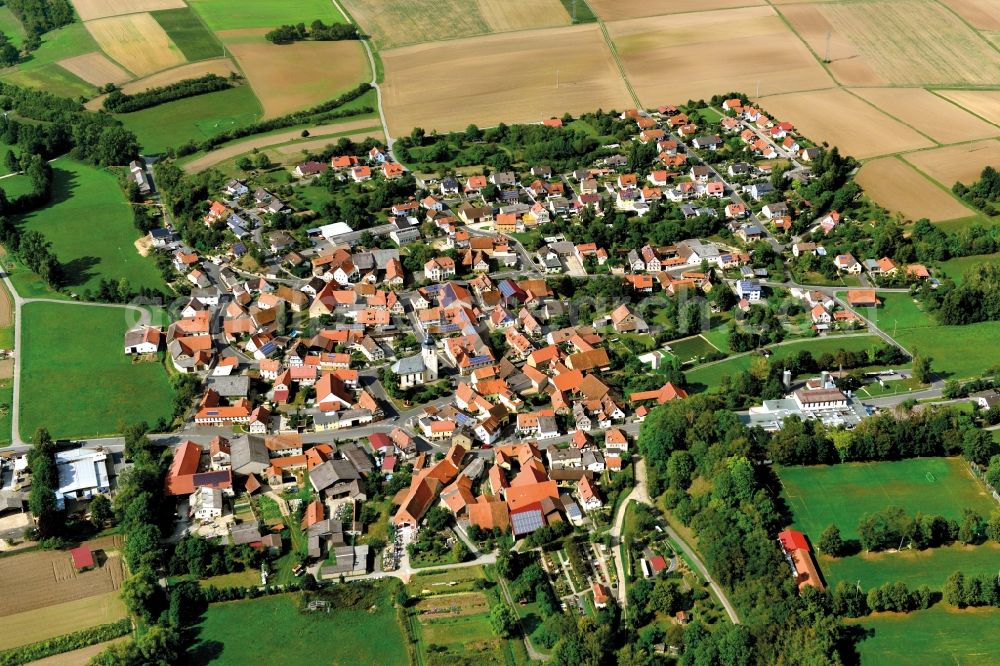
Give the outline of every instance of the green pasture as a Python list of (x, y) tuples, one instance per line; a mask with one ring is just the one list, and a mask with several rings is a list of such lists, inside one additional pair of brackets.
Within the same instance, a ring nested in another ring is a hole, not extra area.
[(917, 512), (941, 515), (949, 519), (960, 519), (962, 509), (971, 508), (986, 516), (997, 507), (978, 480), (973, 478), (962, 458), (920, 458), (893, 462), (847, 463), (828, 466), (809, 466), (781, 467), (778, 471), (783, 489), (782, 494), (792, 510), (794, 526), (809, 536), (815, 544), (824, 528), (836, 523), (845, 539), (857, 539), (857, 524), (865, 514), (878, 511), (890, 506), (899, 506), (911, 515)]
[(52, 244), (52, 249), (62, 265), (67, 288), (73, 292), (96, 291), (102, 277), (118, 282), (124, 276), (133, 287), (163, 288), (162, 278), (152, 259), (140, 256), (133, 243), (139, 235), (133, 226), (132, 215), (115, 175), (108, 171), (68, 159), (60, 159), (53, 163), (54, 181), (51, 204), (19, 218), (18, 223), (22, 231), (39, 230)]
[(195, 12), (189, 7), (183, 7), (151, 12), (151, 14), (181, 51), (188, 62), (220, 57), (224, 55), (223, 46), (216, 37), (206, 26)]
[(857, 647), (862, 664), (891, 664), (895, 666), (967, 666), (995, 664), (1000, 660), (1000, 641), (995, 640), (997, 628), (1000, 624), (1000, 608), (965, 609), (961, 610), (939, 604), (929, 609), (906, 614), (887, 613), (869, 617), (857, 622), (869, 632), (868, 636), (861, 640)]
[(210, 605), (198, 629), (197, 639), (188, 652), (188, 663), (199, 665), (212, 664), (224, 665), (253, 663), (262, 666), (310, 666), (317, 664), (407, 664), (408, 660), (406, 647), (393, 603), (390, 585), (385, 584), (373, 611), (335, 608), (328, 612), (300, 613), (296, 605), (297, 595), (287, 594)]
[(959, 569), (968, 575), (995, 574), (1000, 566), (1000, 544), (989, 542), (979, 546), (966, 546), (959, 544), (922, 550), (904, 550), (897, 552), (864, 553), (842, 558), (819, 557), (819, 565), (826, 581), (831, 587), (840, 581), (853, 585), (859, 582), (862, 588), (866, 590), (889, 582), (904, 582), (910, 589), (924, 584), (935, 590), (940, 590), (949, 576)]
[(260, 118), (262, 110), (250, 86), (243, 85), (221, 91), (174, 101), (138, 111), (117, 116), (126, 126), (136, 134), (145, 153), (162, 153), (169, 147), (177, 147), (192, 140), (198, 142), (227, 130), (252, 124)]
[(48, 428), (53, 437), (107, 436), (120, 432), (125, 425), (142, 421), (155, 424), (160, 417), (171, 418), (173, 394), (164, 366), (158, 362), (135, 364), (123, 352), (122, 342), (125, 332), (137, 323), (136, 313), (120, 307), (35, 302), (23, 306), (22, 347), (19, 354), (21, 362), (20, 435), (28, 440), (39, 426)]
[(284, 24), (304, 23), (308, 25), (318, 18), (326, 23), (345, 23), (345, 19), (332, 2), (325, 0), (283, 0), (279, 2), (266, 2), (259, 0), (248, 2), (241, 0), (189, 0), (189, 4), (202, 18), (209, 28), (215, 31), (251, 28), (274, 28)]

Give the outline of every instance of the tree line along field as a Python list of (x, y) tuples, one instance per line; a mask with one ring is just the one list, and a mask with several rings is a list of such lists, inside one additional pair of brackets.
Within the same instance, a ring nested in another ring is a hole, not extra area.
[(328, 612), (300, 613), (296, 605), (296, 594), (277, 595), (250, 600), (213, 604), (208, 608), (199, 627), (197, 643), (187, 652), (194, 665), (255, 663), (264, 666), (310, 666), (317, 663), (370, 664), (403, 664), (408, 662), (407, 651), (388, 585), (384, 585), (374, 611), (334, 608)]
[[(37, 428), (47, 427), (54, 438), (65, 438), (114, 434), (121, 431), (125, 424), (143, 420), (153, 424), (161, 418), (171, 419), (174, 393), (163, 365), (157, 362), (134, 364), (122, 351), (123, 334), (138, 323), (137, 313), (122, 307), (34, 302), (23, 306), (21, 365), (20, 430), (21, 438), (29, 440)], [(108, 389), (97, 391), (95, 386)]]
[(827, 584), (831, 587), (842, 581), (850, 585), (859, 584), (866, 590), (890, 582), (904, 582), (911, 590), (923, 584), (934, 590), (940, 590), (949, 576), (956, 571), (960, 570), (967, 575), (979, 575), (996, 574), (1000, 557), (1000, 546), (992, 541), (982, 545), (972, 546), (957, 544), (922, 550), (905, 550), (898, 552), (863, 553), (837, 558), (820, 555), (818, 561)]
[[(21, 231), (33, 230), (41, 232), (52, 245), (52, 249), (62, 265), (65, 276), (64, 283), (69, 290), (81, 293), (86, 290), (96, 291), (102, 277), (116, 282), (125, 277), (132, 287), (163, 288), (162, 278), (151, 258), (140, 257), (133, 244), (138, 234), (133, 225), (132, 214), (114, 173), (65, 158), (53, 161), (53, 187), (51, 204), (23, 216), (16, 220)], [(19, 276), (14, 276), (15, 287), (20, 293)], [(0, 181), (3, 188), (6, 181)]]
[(920, 458), (893, 462), (845, 463), (829, 466), (782, 467), (777, 471), (783, 487), (782, 494), (792, 511), (796, 528), (804, 532), (815, 544), (824, 528), (836, 523), (845, 539), (857, 539), (857, 524), (864, 514), (881, 510), (888, 506), (900, 506), (910, 515), (919, 512), (942, 515), (946, 518), (959, 520), (963, 508), (971, 508), (986, 516), (997, 506), (985, 489), (971, 474), (962, 458)]

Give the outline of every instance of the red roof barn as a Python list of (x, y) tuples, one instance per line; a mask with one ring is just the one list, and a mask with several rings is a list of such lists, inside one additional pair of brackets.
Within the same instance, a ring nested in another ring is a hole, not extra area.
[(77, 571), (83, 571), (89, 569), (94, 568), (95, 562), (92, 551), (85, 544), (75, 548), (70, 551), (73, 561), (74, 566)]

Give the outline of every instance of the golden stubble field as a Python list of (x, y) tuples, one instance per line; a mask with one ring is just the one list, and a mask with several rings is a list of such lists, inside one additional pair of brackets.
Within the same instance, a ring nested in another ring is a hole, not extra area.
[(791, 121), (804, 136), (816, 141), (826, 141), (832, 146), (837, 146), (843, 154), (851, 155), (857, 158), (865, 158), (919, 149), (934, 146), (931, 141), (914, 130), (884, 114), (862, 100), (841, 89), (831, 89), (766, 97), (760, 100), (761, 106), (773, 117), (783, 121)]
[(856, 178), (857, 183), (863, 187), (868, 195), (891, 212), (899, 212), (907, 219), (914, 220), (926, 217), (932, 221), (941, 221), (971, 216), (973, 212), (964, 206), (950, 194), (922, 175), (911, 166), (895, 157), (887, 157), (866, 162), (859, 171)]
[(184, 0), (70, 0), (82, 21), (87, 21), (100, 18), (166, 9), (186, 7)]
[[(852, 42), (860, 57), (874, 72), (888, 83), (904, 85), (938, 84), (996, 85), (1000, 78), (1000, 54), (981, 36), (941, 4), (931, 0), (886, 0), (878, 2), (825, 3), (814, 5), (837, 34)], [(814, 50), (822, 54), (824, 50), (813, 45)]]
[(946, 5), (971, 24), (975, 28), (983, 30), (1000, 31), (1000, 4), (995, 0), (940, 0)]
[(947, 144), (1000, 136), (1000, 128), (969, 113), (958, 106), (922, 88), (858, 88), (851, 91), (874, 105), (883, 111), (907, 124), (942, 144)]
[(705, 11), (766, 4), (765, 0), (588, 0), (589, 7), (605, 21), (611, 21), (679, 13)]
[(952, 101), (973, 113), (996, 125), (1000, 125), (1000, 91), (950, 90), (937, 90), (938, 94)]
[(445, 40), (489, 33), (566, 26), (572, 21), (559, 0), (344, 0), (345, 7), (357, 23), (368, 33), (379, 48), (390, 48), (410, 44)]
[(262, 38), (265, 30), (250, 29), (246, 30), (223, 31), (218, 34), (241, 67), (263, 107), (265, 118), (271, 118), (313, 106), (336, 97), (340, 94), (371, 78), (369, 64), (361, 43), (356, 40), (321, 42), (298, 42), (286, 45), (275, 45)]
[(759, 86), (762, 95), (828, 87), (835, 84), (822, 67), (770, 7), (745, 8), (638, 19), (608, 23), (607, 27), (633, 88), (644, 104), (656, 105), (709, 97), (730, 91), (744, 91), (753, 96)]
[[(790, 23), (795, 31), (809, 46), (818, 58), (829, 56), (828, 70), (838, 82), (848, 85), (876, 85), (889, 83), (877, 73), (848, 36), (837, 30), (831, 22), (824, 14), (818, 4), (797, 4), (779, 7), (779, 11)], [(829, 36), (829, 48), (826, 44)]]
[(537, 122), (554, 115), (634, 106), (597, 24), (588, 24), (564, 28), (516, 32), (433, 44), (421, 44), (381, 52), (386, 74), (383, 86), (383, 101), (390, 128), (393, 134), (407, 133), (415, 126), (444, 131), (464, 128), (470, 123), (488, 126), (503, 122)]
[(945, 187), (951, 188), (957, 180), (967, 184), (978, 180), (984, 167), (989, 166), (1000, 167), (1000, 141), (990, 140), (945, 147), (905, 154), (904, 159)]
[(132, 79), (131, 74), (99, 52), (93, 52), (82, 55), (58, 61), (58, 65), (87, 82), (99, 87), (103, 86), (108, 83), (121, 84)]
[(186, 60), (183, 55), (156, 20), (148, 12), (100, 19), (86, 22), (85, 26), (105, 53), (124, 67), (140, 77), (184, 64)]

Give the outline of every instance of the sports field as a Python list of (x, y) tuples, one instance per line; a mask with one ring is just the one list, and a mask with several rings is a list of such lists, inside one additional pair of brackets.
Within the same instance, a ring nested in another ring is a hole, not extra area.
[(1000, 608), (965, 609), (959, 610), (939, 604), (929, 609), (907, 614), (886, 613), (867, 618), (858, 622), (864, 628), (874, 630), (874, 635), (867, 637), (857, 645), (861, 664), (892, 664), (896, 666), (966, 666), (996, 664), (1000, 658), (1000, 642), (994, 640), (996, 628), (1000, 623)]
[[(776, 346), (770, 348), (773, 360), (787, 358), (804, 350), (809, 351), (816, 357), (824, 353), (833, 353), (839, 350), (862, 351), (881, 344), (880, 340), (874, 336), (866, 335), (852, 335), (800, 340)], [(688, 382), (694, 385), (701, 385), (711, 389), (718, 386), (724, 375), (733, 376), (741, 371), (749, 369), (753, 355), (744, 354), (710, 364), (699, 366), (685, 372)]]
[(405, 664), (408, 659), (402, 631), (398, 624), (390, 586), (382, 584), (383, 590), (373, 611), (335, 608), (328, 613), (301, 614), (296, 607), (296, 595), (291, 594), (215, 604), (209, 607), (199, 628), (198, 641), (187, 653), (191, 664), (229, 664), (252, 663), (264, 666), (310, 666), (317, 663), (334, 664)]
[[(587, 24), (563, 28), (526, 31), (403, 47), (382, 52), (386, 78), (383, 87), (383, 100), (390, 128), (395, 133), (406, 133), (416, 126), (440, 131), (463, 129), (470, 123), (488, 126), (503, 122), (538, 122), (553, 115), (634, 106), (617, 67), (597, 25)], [(456, 53), (463, 55), (457, 62)]]
[(136, 133), (145, 154), (162, 153), (167, 147), (177, 147), (191, 140), (200, 141), (232, 128), (246, 126), (258, 120), (261, 116), (260, 105), (249, 86), (243, 85), (234, 88), (175, 101), (130, 113), (118, 115), (127, 128)]
[(317, 19), (330, 23), (344, 23), (345, 19), (329, 0), (283, 0), (279, 1), (255, 0), (249, 2), (242, 0), (189, 0), (188, 4), (199, 14), (211, 30), (216, 31), (249, 28), (275, 28), (281, 25), (304, 23), (308, 25)]
[(1000, 128), (964, 110), (959, 106), (929, 91), (919, 88), (859, 88), (850, 91), (860, 96), (886, 113), (927, 135), (939, 143), (946, 144), (1000, 136)]
[[(49, 303), (29, 303), (23, 307), (20, 425), (21, 436), (28, 440), (39, 426), (48, 428), (54, 438), (105, 435), (121, 432), (124, 425), (144, 420), (152, 424), (162, 417), (170, 419), (172, 412), (173, 391), (164, 368), (159, 362), (135, 364), (123, 353), (122, 342), (125, 332), (138, 323), (136, 313), (122, 308)], [(98, 392), (94, 387), (108, 388)]]
[(817, 141), (826, 141), (833, 145), (838, 146), (841, 152), (859, 158), (865, 158), (934, 146), (933, 142), (909, 127), (890, 117), (858, 98), (841, 89), (822, 90), (767, 97), (761, 100), (761, 106), (775, 118), (792, 122), (800, 133)]
[(670, 348), (672, 354), (683, 362), (691, 360), (719, 350), (714, 346), (705, 338), (701, 336), (697, 336), (667, 343)]
[(741, 90), (754, 93), (759, 83), (761, 95), (830, 87), (833, 82), (822, 67), (770, 7), (747, 7), (710, 12), (700, 12), (614, 22), (607, 26), (629, 80), (640, 99), (646, 104), (656, 105), (690, 99), (708, 98), (720, 91)]
[(1000, 556), (1000, 544), (988, 542), (979, 546), (965, 546), (959, 544), (923, 550), (905, 550), (897, 552), (864, 553), (842, 558), (819, 557), (819, 565), (827, 582), (831, 587), (841, 580), (854, 585), (858, 580), (864, 590), (890, 582), (900, 581), (912, 588), (921, 585), (928, 585), (931, 589), (940, 590), (946, 580), (953, 572), (960, 570), (969, 575), (995, 574)]
[(220, 33), (221, 38), (242, 69), (263, 107), (265, 119), (311, 107), (336, 97), (363, 82), (372, 80), (369, 62), (360, 42), (356, 40), (324, 42), (300, 42), (284, 45), (276, 45), (264, 40), (262, 30), (240, 30)]
[(1000, 141), (988, 140), (966, 144), (944, 147), (926, 151), (920, 151), (904, 155), (903, 158), (920, 170), (949, 189), (958, 181), (969, 184), (979, 179), (984, 167), (990, 165), (997, 166), (1000, 162)]
[(390, 48), (410, 44), (466, 37), (496, 32), (563, 26), (570, 24), (571, 19), (560, 0), (344, 0), (345, 8), (355, 21), (368, 33), (379, 48)]
[(138, 234), (133, 225), (131, 211), (114, 175), (107, 171), (67, 159), (60, 159), (53, 163), (54, 179), (52, 203), (19, 219), (20, 229), (41, 231), (52, 244), (52, 249), (63, 266), (67, 287), (78, 293), (88, 290), (96, 291), (102, 278), (108, 278), (116, 282), (124, 276), (133, 287), (163, 288), (162, 278), (151, 258), (143, 258), (136, 252), (133, 243)]
[(975, 213), (965, 206), (953, 195), (897, 157), (891, 156), (866, 162), (858, 172), (855, 179), (868, 195), (891, 212), (900, 212), (908, 221), (926, 218), (932, 221), (950, 220), (969, 216)]
[(778, 472), (783, 488), (782, 494), (792, 510), (794, 526), (804, 532), (815, 542), (826, 527), (832, 523), (837, 525), (845, 539), (857, 539), (857, 524), (864, 514), (884, 509), (888, 506), (900, 506), (910, 515), (919, 511), (928, 514), (938, 514), (950, 519), (959, 519), (963, 508), (972, 508), (986, 516), (997, 506), (977, 479), (973, 479), (962, 458), (922, 458), (890, 462), (848, 463), (829, 466), (781, 467)]
[(188, 7), (151, 12), (156, 21), (166, 32), (168, 36), (181, 51), (188, 61), (195, 61), (219, 57), (225, 55), (221, 44), (212, 32), (208, 30), (200, 18)]

